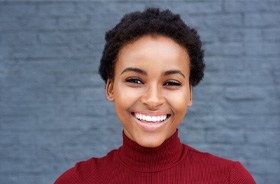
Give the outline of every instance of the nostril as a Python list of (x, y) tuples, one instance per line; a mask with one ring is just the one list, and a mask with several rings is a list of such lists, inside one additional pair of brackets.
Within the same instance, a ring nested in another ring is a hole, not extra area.
[(142, 103), (148, 106), (152, 107), (156, 107), (162, 105), (164, 103), (164, 99), (160, 94), (154, 93), (145, 93), (147, 94), (143, 95), (141, 99)]
[(163, 105), (164, 101), (162, 100), (148, 99), (150, 100), (143, 100), (142, 103), (148, 107), (150, 109), (154, 109), (162, 105)]

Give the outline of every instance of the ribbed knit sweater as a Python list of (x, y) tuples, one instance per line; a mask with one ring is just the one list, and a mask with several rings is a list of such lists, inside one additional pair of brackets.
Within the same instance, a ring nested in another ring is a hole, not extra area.
[(99, 158), (92, 158), (86, 161), (79, 162), (75, 166), (64, 173), (56, 180), (55, 184), (141, 184), (255, 184), (254, 180), (250, 174), (240, 163), (217, 157), (208, 153), (200, 152), (189, 146), (181, 143), (177, 132), (168, 139), (161, 145), (155, 148), (146, 148), (139, 145), (131, 140), (123, 134), (123, 144), (119, 149), (109, 152), (105, 157)]

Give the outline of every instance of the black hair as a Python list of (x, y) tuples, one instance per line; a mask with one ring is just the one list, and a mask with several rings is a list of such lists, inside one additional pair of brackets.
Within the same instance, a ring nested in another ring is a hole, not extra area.
[(142, 12), (133, 12), (125, 15), (118, 24), (106, 33), (105, 37), (106, 43), (104, 48), (102, 57), (100, 63), (99, 69), (99, 73), (104, 81), (107, 82), (108, 79), (114, 79), (114, 69), (117, 57), (120, 50), (127, 44), (145, 35), (161, 35), (166, 36), (172, 39), (187, 50), (190, 58), (190, 84), (195, 87), (202, 79), (204, 75), (204, 71), (205, 65), (203, 59), (204, 56), (202, 48), (202, 44), (199, 36), (196, 30), (190, 27), (184, 23), (178, 14), (173, 14), (169, 9), (161, 11), (161, 10), (157, 8), (148, 8)]

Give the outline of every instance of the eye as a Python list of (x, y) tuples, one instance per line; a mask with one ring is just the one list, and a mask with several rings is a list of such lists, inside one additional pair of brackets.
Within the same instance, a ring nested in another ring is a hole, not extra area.
[(143, 84), (143, 82), (138, 78), (127, 78), (125, 81), (129, 83), (138, 84)]
[(182, 85), (180, 82), (176, 81), (168, 81), (164, 83), (164, 87), (165, 86), (178, 87)]

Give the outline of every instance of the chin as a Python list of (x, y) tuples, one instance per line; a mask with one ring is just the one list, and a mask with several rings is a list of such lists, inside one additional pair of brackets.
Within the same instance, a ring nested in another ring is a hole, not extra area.
[(151, 148), (158, 147), (165, 141), (165, 139), (161, 139), (153, 137), (147, 138), (149, 137), (145, 137), (145, 138), (140, 140), (136, 140), (136, 143), (143, 147), (147, 147)]

